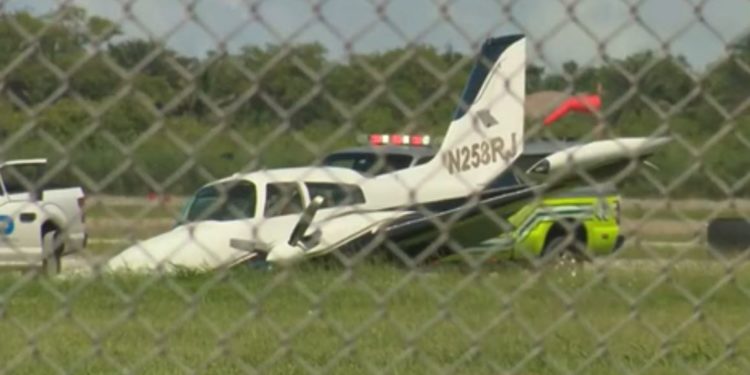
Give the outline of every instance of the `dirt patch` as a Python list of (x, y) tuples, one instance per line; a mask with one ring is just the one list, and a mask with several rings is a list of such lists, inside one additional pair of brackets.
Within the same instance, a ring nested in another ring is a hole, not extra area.
[(664, 238), (672, 237), (679, 238), (690, 238), (698, 236), (703, 236), (705, 233), (706, 225), (704, 221), (690, 220), (680, 220), (658, 219), (639, 220), (635, 219), (632, 220), (624, 219), (621, 225), (621, 230), (622, 234), (629, 238), (636, 237), (655, 238), (653, 237)]
[(99, 204), (110, 207), (134, 206), (141, 207), (155, 207), (159, 206), (178, 207), (182, 206), (187, 198), (182, 196), (176, 196), (166, 195), (162, 197), (154, 197), (151, 199), (146, 196), (124, 196), (102, 195), (94, 195), (90, 196), (87, 196), (87, 205), (97, 205)]
[(642, 199), (622, 198), (622, 208), (626, 210), (630, 209), (649, 210), (653, 211), (660, 210), (683, 211), (705, 211), (709, 212), (732, 211), (750, 213), (750, 200), (746, 199), (732, 199), (718, 200), (696, 199), (673, 200), (667, 199)]
[(563, 92), (555, 91), (540, 91), (526, 96), (525, 103), (525, 110), (527, 118), (536, 119), (544, 117), (569, 96), (569, 95)]

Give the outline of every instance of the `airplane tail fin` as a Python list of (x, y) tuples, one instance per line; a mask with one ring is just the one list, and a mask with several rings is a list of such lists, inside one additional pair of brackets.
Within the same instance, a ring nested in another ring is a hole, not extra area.
[(420, 202), (430, 202), (463, 197), (483, 190), (504, 172), (523, 151), (524, 135), (524, 118), (526, 43), (523, 34), (486, 39), (475, 63), (463, 92), (460, 102), (439, 149), (433, 159), (424, 164), (376, 177), (367, 187), (369, 196), (373, 197), (373, 201), (383, 201), (383, 205)]
[(523, 151), (524, 137), (524, 114), (526, 51), (525, 37), (521, 35), (510, 35), (486, 40), (472, 70), (453, 118), (436, 157), (432, 162), (440, 163), (444, 172), (453, 177), (448, 179), (476, 191), (484, 187), (490, 183), (508, 167)]

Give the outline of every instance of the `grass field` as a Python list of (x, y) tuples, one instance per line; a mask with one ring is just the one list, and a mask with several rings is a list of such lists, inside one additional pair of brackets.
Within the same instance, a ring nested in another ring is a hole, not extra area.
[(447, 266), (415, 272), (384, 265), (368, 265), (352, 270), (310, 268), (282, 271), (239, 270), (225, 275), (185, 274), (155, 278), (135, 275), (58, 281), (6, 275), (0, 279), (0, 333), (0, 374), (43, 374), (63, 371), (79, 374), (121, 373), (126, 370), (151, 374), (172, 374), (195, 368), (198, 373), (229, 374), (237, 373), (300, 374), (313, 370), (335, 374), (367, 373), (377, 369), (390, 374), (429, 374), (451, 370), (458, 374), (494, 374), (510, 372), (521, 374), (617, 374), (621, 373), (684, 374), (691, 370), (722, 374), (747, 374), (750, 357), (750, 337), (747, 332), (750, 309), (750, 267), (743, 265), (731, 271), (716, 265), (689, 265), (665, 271), (657, 268), (587, 268), (573, 277), (569, 269), (538, 271), (512, 266), (476, 271)]
[[(476, 270), (456, 265), (441, 265), (413, 271), (386, 264), (363, 265), (353, 270), (307, 266), (287, 271), (238, 269), (226, 274), (183, 273), (169, 276), (122, 275), (49, 279), (26, 274), (0, 273), (0, 374), (40, 374), (68, 372), (79, 374), (125, 373), (171, 374), (190, 372), (218, 374), (251, 373), (265, 374), (352, 373), (423, 374), (446, 372), (460, 374), (618, 374), (622, 373), (667, 374), (702, 373), (747, 374), (750, 368), (750, 263), (740, 254), (715, 254), (700, 246), (650, 245), (634, 241), (615, 254), (586, 267), (536, 270), (520, 263), (506, 263)], [(179, 209), (179, 202), (159, 206), (140, 200), (121, 199), (87, 211), (87, 222), (93, 239), (142, 239), (170, 228)], [(631, 238), (648, 241), (694, 239), (697, 229), (665, 213), (650, 216), (628, 205), (624, 209), (624, 229), (635, 231)], [(101, 255), (122, 248), (123, 244), (93, 243), (88, 250)], [(694, 204), (687, 209), (696, 215), (707, 207)], [(647, 216), (650, 223), (637, 223)]]

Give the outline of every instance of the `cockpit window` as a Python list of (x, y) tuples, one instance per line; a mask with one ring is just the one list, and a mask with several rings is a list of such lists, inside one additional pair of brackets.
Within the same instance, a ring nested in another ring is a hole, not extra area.
[(324, 201), (321, 207), (322, 208), (360, 204), (365, 203), (364, 195), (362, 191), (358, 186), (349, 184), (319, 183), (305, 183), (311, 197), (320, 196), (324, 198)]
[(266, 196), (265, 217), (270, 217), (293, 214), (297, 214), (302, 212), (304, 208), (302, 197), (299, 187), (296, 183), (277, 183), (267, 185)]
[(188, 208), (186, 218), (188, 222), (211, 220), (222, 221), (253, 218), (255, 213), (257, 195), (255, 187), (252, 183), (245, 181), (235, 182), (237, 181), (213, 185), (202, 188), (192, 198)]

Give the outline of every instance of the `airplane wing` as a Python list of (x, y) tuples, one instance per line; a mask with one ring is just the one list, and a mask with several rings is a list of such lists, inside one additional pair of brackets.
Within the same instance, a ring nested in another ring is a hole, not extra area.
[[(638, 164), (667, 142), (667, 138), (631, 138), (595, 142), (582, 146), (575, 146), (550, 155), (530, 168), (528, 172), (542, 182), (519, 185), (515, 187), (484, 191), (474, 196), (421, 206), (412, 207), (406, 212), (386, 218), (332, 246), (321, 254), (337, 248), (343, 253), (350, 254), (362, 249), (369, 250), (379, 249), (388, 251), (405, 261), (418, 262), (451, 254), (460, 249), (476, 245), (501, 233), (511, 229), (506, 219), (529, 202), (542, 196), (582, 184), (589, 185), (592, 178), (603, 183), (623, 178), (630, 172), (633, 164)], [(345, 216), (351, 217), (359, 213), (353, 212)]]
[(392, 250), (403, 252), (400, 256), (419, 263), (428, 259), (447, 255), (464, 248), (479, 244), (504, 232), (510, 230), (510, 225), (507, 220), (510, 216), (538, 195), (539, 187), (520, 186), (514, 189), (499, 191), (488, 191), (478, 196), (470, 198), (461, 204), (449, 209), (437, 212), (426, 210), (418, 210), (408, 216), (392, 222), (380, 232), (379, 240)]

